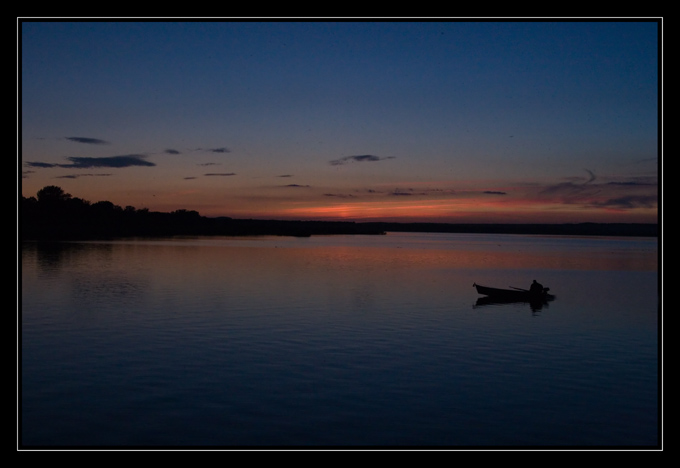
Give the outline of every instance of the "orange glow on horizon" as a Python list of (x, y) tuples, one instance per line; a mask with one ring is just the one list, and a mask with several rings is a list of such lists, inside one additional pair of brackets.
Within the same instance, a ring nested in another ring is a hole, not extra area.
[[(412, 194), (382, 192), (374, 194), (349, 195), (343, 198), (325, 196), (326, 190), (291, 189), (283, 195), (280, 189), (264, 193), (244, 193), (234, 189), (231, 193), (193, 188), (157, 191), (149, 188), (121, 189), (109, 194), (93, 192), (88, 197), (84, 192), (64, 184), (65, 190), (73, 195), (91, 201), (108, 200), (122, 207), (129, 205), (154, 211), (170, 212), (178, 209), (197, 210), (202, 216), (213, 217), (226, 216), (234, 218), (346, 221), (359, 221), (470, 223), (567, 223), (590, 222), (629, 222), (658, 223), (658, 212), (656, 206), (623, 207), (609, 206), (596, 197), (597, 193), (570, 200), (557, 196), (548, 197), (531, 188), (524, 190), (494, 187), (497, 192), (459, 191), (452, 195), (416, 193)], [(613, 198), (619, 193), (613, 192), (606, 197)], [(30, 192), (26, 183), (23, 190)], [(32, 192), (23, 196), (36, 196)]]
[[(469, 199), (448, 199), (444, 200), (421, 200), (388, 202), (384, 201), (373, 201), (346, 203), (328, 206), (310, 206), (282, 209), (275, 214), (288, 218), (365, 221), (370, 220), (383, 220), (413, 222), (537, 222), (582, 222), (583, 218), (588, 218), (593, 221), (601, 217), (603, 222), (620, 222), (615, 218), (623, 212), (609, 209), (587, 209), (577, 206), (542, 202), (535, 200), (491, 200)], [(639, 222), (654, 222), (657, 210), (643, 210), (638, 215), (648, 220)]]

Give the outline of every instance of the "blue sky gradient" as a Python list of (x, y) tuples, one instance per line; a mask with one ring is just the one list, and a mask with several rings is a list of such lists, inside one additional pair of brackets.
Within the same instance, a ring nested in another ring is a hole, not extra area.
[(21, 186), (23, 196), (32, 196), (45, 185), (58, 185), (71, 194), (93, 202), (101, 200), (155, 210), (194, 209), (207, 216), (466, 222), (555, 222), (608, 221), (655, 222), (658, 215), (660, 21), (654, 21), (326, 21), (226, 21), (42, 22), (26, 20), (19, 23)]

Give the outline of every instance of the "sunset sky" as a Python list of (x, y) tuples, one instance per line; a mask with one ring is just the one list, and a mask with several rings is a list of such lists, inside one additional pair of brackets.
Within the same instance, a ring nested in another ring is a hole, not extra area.
[(474, 21), (453, 19), (444, 21), (240, 21), (18, 22), (20, 192), (29, 197), (46, 185), (58, 185), (75, 197), (158, 211), (189, 209), (206, 216), (284, 219), (328, 219), (457, 222), (656, 222), (658, 217), (660, 128), (660, 21)]

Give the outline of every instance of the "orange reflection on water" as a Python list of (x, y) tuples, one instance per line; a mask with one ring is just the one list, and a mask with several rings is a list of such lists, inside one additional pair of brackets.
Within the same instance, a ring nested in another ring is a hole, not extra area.
[(510, 269), (593, 270), (632, 271), (656, 271), (657, 265), (656, 256), (647, 252), (633, 252), (624, 256), (607, 250), (578, 252), (565, 250), (541, 251), (526, 249), (513, 250), (514, 245), (510, 248), (501, 244), (490, 244), (482, 248), (470, 248), (462, 244), (459, 248), (442, 249), (432, 248), (402, 248), (396, 247), (372, 248), (339, 247), (325, 248), (319, 254), (323, 260), (321, 265), (331, 265), (349, 268), (358, 262), (366, 262), (384, 271), (399, 269), (413, 269), (430, 270), (440, 272), (444, 270), (481, 269), (495, 270)]
[[(305, 297), (305, 304), (343, 304), (354, 301), (359, 302), (382, 301), (393, 296), (396, 287), (400, 296), (416, 304), (422, 299), (443, 294), (464, 299), (476, 295), (471, 290), (472, 283), (496, 274), (506, 282), (494, 286), (505, 287), (528, 287), (531, 279), (522, 271), (550, 270), (559, 272), (595, 270), (604, 271), (657, 271), (656, 240), (583, 239), (530, 236), (406, 234), (389, 233), (384, 236), (314, 236), (310, 238), (276, 237), (231, 238), (221, 237), (123, 240), (112, 242), (66, 243), (55, 252), (37, 244), (22, 251), (23, 288), (40, 290), (52, 300), (61, 300), (65, 290), (48, 288), (52, 278), (68, 277), (69, 293), (93, 303), (135, 304), (148, 296), (158, 297), (177, 308), (177, 303), (194, 314), (252, 314), (253, 310), (266, 315), (273, 306), (271, 298), (276, 298), (275, 304), (296, 304)], [(299, 315), (317, 315), (329, 309), (316, 307), (312, 309), (299, 309)], [(159, 307), (146, 313), (162, 315), (166, 312)]]
[(465, 234), (389, 233), (384, 236), (314, 236), (310, 238), (270, 237), (240, 238), (202, 238), (171, 241), (167, 247), (172, 253), (166, 259), (171, 262), (187, 254), (183, 264), (185, 269), (193, 265), (200, 270), (211, 264), (217, 270), (227, 264), (242, 272), (250, 271), (257, 265), (267, 264), (283, 271), (296, 271), (300, 268), (326, 270), (330, 268), (355, 268), (385, 271), (403, 268), (433, 269), (499, 269), (538, 268), (562, 270), (628, 270), (653, 271), (657, 270), (656, 239), (638, 239), (634, 249), (624, 245), (628, 241), (615, 238), (585, 238), (579, 243), (572, 237)]

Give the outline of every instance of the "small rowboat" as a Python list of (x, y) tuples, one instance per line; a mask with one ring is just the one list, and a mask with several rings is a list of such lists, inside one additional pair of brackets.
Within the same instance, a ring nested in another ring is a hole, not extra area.
[(510, 287), (513, 289), (502, 289), (483, 286), (475, 283), (473, 285), (479, 294), (487, 296), (491, 298), (516, 301), (524, 301), (528, 302), (545, 300), (549, 300), (555, 298), (548, 293), (549, 288), (544, 288), (539, 292), (534, 292), (524, 289)]

